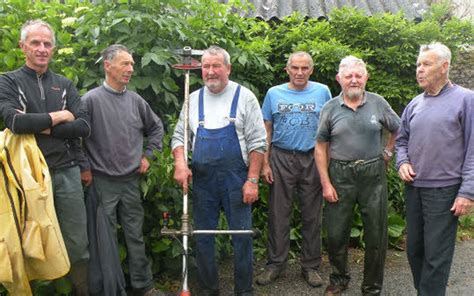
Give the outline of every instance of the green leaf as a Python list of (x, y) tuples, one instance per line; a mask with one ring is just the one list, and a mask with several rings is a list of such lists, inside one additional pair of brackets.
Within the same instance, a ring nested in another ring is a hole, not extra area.
[(140, 187), (141, 191), (143, 194), (143, 196), (147, 196), (148, 192), (149, 186), (146, 182), (146, 181), (142, 179), (140, 182)]
[(161, 86), (160, 82), (156, 79), (155, 79), (151, 81), (151, 85), (153, 90), (156, 95), (158, 95), (161, 91)]
[(297, 232), (295, 228), (292, 228), (290, 231), (290, 240), (297, 240), (298, 238)]
[(69, 44), (71, 41), (72, 37), (70, 33), (66, 32), (60, 32), (57, 34), (57, 38), (60, 43), (64, 45), (65, 44)]
[(403, 233), (405, 229), (405, 220), (399, 215), (395, 213), (390, 213), (389, 217), (388, 218), (388, 235), (391, 237), (396, 237), (394, 238), (400, 237)]
[(162, 83), (164, 87), (168, 90), (172, 92), (176, 92), (180, 89), (179, 88), (175, 82), (171, 77), (167, 77), (163, 79)]
[(129, 34), (131, 33), (129, 24), (125, 22), (122, 22), (117, 24), (113, 27), (117, 32), (125, 34)]
[(152, 245), (152, 251), (155, 253), (159, 253), (163, 252), (167, 250), (170, 244), (171, 243), (169, 239), (160, 239), (162, 240), (155, 241)]
[(159, 204), (158, 207), (158, 209), (162, 212), (166, 212), (170, 210), (167, 206), (163, 204)]
[(119, 23), (123, 21), (123, 18), (117, 18), (113, 20), (110, 26), (111, 27), (112, 27)]
[(97, 38), (99, 37), (100, 32), (100, 28), (101, 27), (97, 26), (95, 27), (94, 27), (90, 29), (90, 33), (92, 34), (92, 37)]
[(152, 59), (152, 57), (153, 53), (148, 52), (146, 53), (145, 53), (141, 60), (141, 67), (143, 68), (149, 64)]
[(119, 257), (121, 262), (123, 262), (124, 261), (126, 257), (127, 251), (125, 246), (121, 244), (120, 243), (118, 247), (119, 249)]
[(164, 101), (168, 104), (172, 104), (178, 107), (179, 103), (177, 98), (173, 93), (165, 92)]
[(3, 59), (3, 60), (5, 64), (9, 70), (14, 69), (14, 68), (16, 64), (16, 56), (12, 54), (8, 53), (7, 53)]
[(351, 228), (351, 230), (350, 237), (351, 237), (355, 238), (360, 236), (361, 234), (361, 230), (360, 230), (357, 228), (353, 228), (355, 227)]
[(54, 284), (56, 292), (61, 293), (59, 294), (67, 295), (71, 293), (72, 291), (72, 286), (70, 282), (65, 278), (61, 278), (54, 281)]
[(137, 89), (142, 90), (143, 90), (150, 86), (151, 82), (153, 78), (148, 76), (144, 76), (146, 77), (134, 77), (134, 79), (132, 80)]
[(180, 244), (175, 243), (172, 248), (171, 253), (173, 257), (177, 257), (182, 255), (183, 251), (183, 250)]
[(151, 58), (154, 62), (155, 64), (160, 65), (167, 65), (166, 57), (157, 55), (158, 54), (154, 53), (151, 56)]
[(83, 81), (82, 86), (87, 88), (88, 87), (89, 87), (95, 83), (96, 83), (96, 79), (93, 77), (85, 77)]
[(389, 225), (388, 228), (388, 235), (391, 237), (397, 238), (401, 236), (403, 234), (405, 227), (406, 226), (398, 225)]
[(238, 58), (238, 62), (244, 66), (245, 66), (248, 60), (247, 54), (245, 53), (241, 54)]

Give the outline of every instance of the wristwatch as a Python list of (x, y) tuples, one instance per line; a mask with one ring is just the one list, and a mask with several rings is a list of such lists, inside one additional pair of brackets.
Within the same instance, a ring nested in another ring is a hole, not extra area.
[(249, 177), (248, 179), (247, 177), (247, 181), (254, 184), (258, 184), (258, 178), (253, 178)]
[(389, 150), (385, 148), (383, 151), (384, 154), (391, 158), (393, 156), (393, 152), (392, 152)]

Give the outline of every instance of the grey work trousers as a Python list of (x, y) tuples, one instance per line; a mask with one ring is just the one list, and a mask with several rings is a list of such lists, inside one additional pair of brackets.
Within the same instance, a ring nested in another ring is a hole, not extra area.
[(457, 195), (460, 185), (456, 185), (437, 188), (423, 188), (406, 185), (407, 231), (407, 256), (411, 269), (415, 286), (420, 296), (445, 296), (447, 285), (454, 252), (458, 221), (458, 217), (453, 215), (450, 210)]
[(87, 220), (84, 196), (83, 188), (81, 182), (79, 166), (74, 166), (66, 168), (56, 169), (50, 171), (52, 182), (55, 209), (61, 231), (71, 264), (73, 265), (78, 262), (89, 259), (87, 228)]
[(285, 267), (290, 247), (290, 219), (292, 211), (292, 205), (294, 193), (299, 199), (299, 205), (301, 213), (302, 229), (302, 244), (301, 265), (304, 270), (319, 269), (321, 262), (321, 216), (322, 192), (319, 175), (317, 171), (314, 159), (313, 150), (304, 153), (289, 151), (272, 147), (270, 158), (270, 163), (274, 179), (273, 183), (270, 187), (270, 195), (268, 203), (269, 210), (268, 239), (268, 258), (267, 267), (281, 270)]
[(112, 231), (116, 234), (116, 230), (118, 219), (122, 227), (127, 247), (127, 255), (129, 267), (130, 280), (133, 290), (145, 291), (153, 286), (153, 279), (150, 260), (146, 257), (145, 246), (143, 236), (144, 211), (139, 188), (139, 176), (131, 177), (127, 180), (94, 175), (94, 182), (99, 197), (99, 201), (103, 208), (105, 213), (109, 220)]
[(363, 225), (365, 249), (364, 264), (364, 276), (361, 289), (363, 295), (380, 295), (383, 283), (384, 267), (387, 245), (387, 188), (385, 166), (382, 158), (363, 162), (351, 161), (353, 162), (331, 160), (329, 167), (330, 180), (338, 195), (338, 202), (334, 203), (325, 202), (324, 211), (324, 224), (327, 230), (327, 246), (330, 263), (332, 267), (332, 272), (330, 276), (330, 283), (340, 285), (347, 285), (350, 280), (348, 265), (348, 249), (354, 208), (357, 203), (361, 213)]

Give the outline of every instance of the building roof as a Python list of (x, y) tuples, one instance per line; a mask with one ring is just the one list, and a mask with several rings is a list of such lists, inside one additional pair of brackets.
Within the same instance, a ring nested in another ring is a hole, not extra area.
[[(396, 13), (403, 11), (407, 19), (414, 19), (421, 18), (424, 12), (428, 7), (425, 0), (246, 0), (255, 6), (255, 10), (245, 15), (248, 17), (255, 17), (267, 20), (274, 18), (280, 19), (291, 14), (295, 11), (299, 11), (302, 15), (314, 18), (327, 17), (330, 12), (334, 9), (345, 7), (353, 7), (364, 10), (367, 15), (372, 15), (385, 12)], [(217, 0), (222, 3), (228, 3), (230, 0)]]

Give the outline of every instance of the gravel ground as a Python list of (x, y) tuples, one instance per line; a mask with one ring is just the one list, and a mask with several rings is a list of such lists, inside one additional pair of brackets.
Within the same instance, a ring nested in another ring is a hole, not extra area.
[[(328, 279), (330, 271), (329, 263), (326, 255), (324, 255), (320, 273), (325, 281), (323, 287), (317, 288), (313, 288), (306, 284), (301, 275), (301, 271), (297, 261), (289, 262), (288, 268), (281, 277), (276, 280), (273, 284), (263, 287), (256, 284), (254, 286), (256, 296), (265, 296), (270, 295), (274, 296), (301, 295), (322, 295), (325, 287), (328, 283)], [(474, 295), (474, 240), (457, 243), (447, 291), (447, 296), (469, 296)], [(412, 284), (412, 280), (405, 252), (401, 251), (388, 250), (385, 269), (384, 287), (382, 295), (400, 296), (413, 295), (417, 295)], [(362, 250), (350, 249), (351, 282), (348, 290), (345, 291), (344, 295), (360, 295), (360, 287), (362, 279), (363, 255)], [(229, 260), (221, 263), (220, 279), (221, 295), (233, 295), (233, 289), (232, 262)], [(263, 271), (264, 261), (255, 263), (254, 276)], [(192, 295), (199, 295), (197, 292)]]

